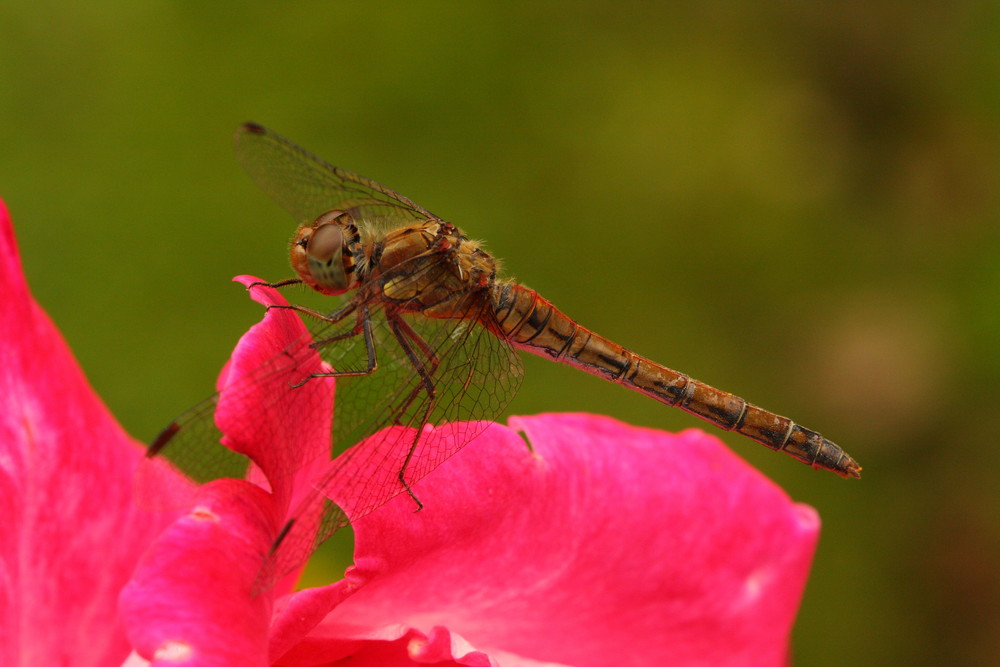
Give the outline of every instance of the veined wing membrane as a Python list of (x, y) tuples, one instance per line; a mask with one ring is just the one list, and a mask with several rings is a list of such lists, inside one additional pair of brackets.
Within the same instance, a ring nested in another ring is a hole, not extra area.
[[(481, 432), (502, 413), (520, 384), (523, 367), (514, 349), (480, 323), (491, 314), (486, 293), (468, 292), (454, 319), (434, 319), (417, 314), (387, 313), (383, 305), (363, 290), (353, 300), (365, 303), (379, 366), (374, 374), (337, 378), (333, 423), (317, 424), (314, 415), (328, 414), (333, 387), (331, 378), (310, 377), (313, 372), (363, 370), (369, 363), (363, 334), (344, 335), (357, 327), (356, 308), (336, 323), (303, 314), (308, 330), (280, 353), (262, 361), (243, 359), (243, 369), (230, 368), (230, 380), (224, 390), (178, 418), (158, 439), (152, 462), (158, 466), (164, 455), (201, 482), (225, 476), (242, 477), (249, 460), (218, 444), (224, 430), (227, 441), (238, 446), (244, 429), (251, 438), (274, 439), (274, 446), (265, 448), (269, 469), (283, 475), (294, 473), (322, 454), (331, 455), (329, 446), (305, 459), (289, 449), (289, 434), (325, 428), (335, 453), (349, 450), (325, 467), (310, 489), (297, 495), (291, 522), (261, 576), (269, 582), (300, 564), (322, 540), (351, 519), (362, 517), (405, 489), (398, 476), (406, 462), (405, 483), (414, 484)], [(441, 261), (406, 267), (405, 279), (428, 290), (451, 269)], [(226, 404), (253, 404), (253, 412), (232, 411), (220, 428), (217, 407)], [(441, 427), (424, 436), (407, 464), (417, 431), (425, 423)], [(324, 506), (332, 497), (346, 513)], [(139, 496), (142, 506), (157, 507), (155, 500)], [(259, 424), (270, 425), (268, 432), (253, 431)], [(362, 445), (347, 449), (380, 432)], [(425, 385), (433, 385), (433, 398)]]
[[(304, 382), (314, 373), (328, 370), (313, 347), (314, 335), (327, 339), (351, 330), (356, 322), (352, 316), (335, 323), (324, 320), (314, 333), (304, 327), (298, 317), (288, 312), (274, 311), (255, 327), (266, 327), (269, 335), (293, 341), (277, 354), (262, 352), (263, 348), (240, 343), (220, 381), (220, 391), (179, 416), (153, 441), (140, 467), (136, 487), (136, 499), (140, 506), (155, 510), (178, 509), (189, 503), (192, 497), (161, 498), (156, 495), (158, 486), (150, 481), (168, 462), (199, 484), (224, 477), (244, 478), (251, 467), (251, 461), (242, 454), (247, 443), (266, 441), (273, 445), (257, 452), (270, 475), (278, 479), (295, 472), (313, 458), (330, 455), (329, 446), (308, 456), (284, 451), (280, 444), (294, 438), (300, 441), (322, 429), (321, 438), (329, 443), (330, 423), (323, 424), (320, 415), (329, 414), (333, 391), (332, 380), (326, 391), (318, 391), (315, 384), (307, 390), (294, 386)], [(349, 349), (365, 345), (349, 337), (342, 340), (345, 359), (350, 359)], [(349, 369), (344, 359), (339, 368)], [(229, 447), (220, 445), (224, 438)], [(277, 297), (274, 302), (285, 303)]]
[(436, 218), (433, 214), (407, 198), (376, 182), (330, 164), (273, 132), (253, 123), (247, 123), (236, 132), (236, 152), (240, 162), (256, 184), (293, 215), (297, 222), (311, 221), (329, 209), (349, 210), (360, 223), (377, 220), (415, 221)]
[[(380, 369), (374, 375), (338, 379), (336, 418), (338, 430), (344, 418), (351, 433), (337, 438), (359, 443), (335, 459), (296, 506), (261, 574), (260, 588), (299, 566), (319, 544), (349, 521), (366, 515), (394, 496), (407, 491), (398, 476), (405, 463), (404, 480), (410, 487), (480, 434), (502, 413), (520, 385), (523, 372), (520, 358), (507, 342), (498, 338), (478, 322), (488, 307), (471, 296), (463, 307), (466, 318), (443, 320), (403, 316), (415, 337), (404, 334), (404, 342), (399, 342), (385, 319), (377, 325)], [(412, 350), (427, 350), (438, 360), (436, 367), (424, 352), (418, 352), (419, 363), (428, 371), (434, 388), (432, 397), (423, 387), (424, 379), (405, 358), (404, 344)], [(392, 350), (392, 369), (382, 379), (382, 350)], [(435, 427), (423, 430), (412, 457), (410, 451), (424, 422)], [(364, 407), (374, 401), (383, 407), (374, 414)]]

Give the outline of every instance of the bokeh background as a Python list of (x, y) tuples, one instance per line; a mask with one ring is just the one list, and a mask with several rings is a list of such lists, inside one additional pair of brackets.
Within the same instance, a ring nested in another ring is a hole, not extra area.
[[(1000, 5), (989, 2), (746, 3), (148, 2), (67, 3), (7, 0), (0, 7), (0, 193), (12, 211), (31, 287), (70, 343), (96, 389), (130, 432), (147, 441), (173, 416), (207, 394), (234, 341), (261, 313), (229, 279), (243, 272), (276, 279), (289, 276), (285, 248), (295, 223), (251, 185), (232, 158), (231, 134), (246, 119), (269, 125), (327, 159), (387, 184), (486, 241), (508, 270), (583, 323), (654, 359), (823, 431), (863, 462), (865, 479), (854, 483), (811, 470), (738, 437), (724, 437), (731, 447), (824, 517), (822, 539), (793, 639), (797, 665), (988, 664), (1000, 657), (1000, 344)], [(512, 412), (592, 411), (667, 430), (699, 425), (693, 417), (533, 357)]]

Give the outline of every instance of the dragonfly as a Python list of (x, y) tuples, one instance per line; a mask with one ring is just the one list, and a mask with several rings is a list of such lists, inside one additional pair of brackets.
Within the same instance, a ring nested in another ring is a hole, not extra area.
[[(294, 304), (272, 306), (296, 311), (309, 329), (273, 359), (259, 365), (225, 390), (231, 395), (251, 395), (280, 373), (283, 379), (308, 354), (317, 353), (326, 364), (320, 369), (303, 364), (295, 380), (284, 379), (267, 392), (270, 414), (291, 429), (309, 427), (310, 403), (336, 383), (336, 402), (329, 434), (333, 464), (316, 477), (265, 555), (272, 579), (299, 566), (333, 532), (405, 492), (419, 509), (422, 505), (412, 486), (499, 418), (520, 385), (523, 369), (518, 352), (527, 352), (583, 371), (685, 411), (723, 430), (734, 432), (810, 465), (849, 478), (860, 478), (861, 466), (839, 446), (811, 429), (644, 357), (577, 323), (533, 289), (498, 276), (498, 261), (454, 225), (381, 184), (332, 165), (263, 126), (247, 122), (236, 133), (237, 157), (253, 180), (300, 223), (289, 248), (295, 277), (262, 286), (279, 289), (299, 284), (336, 300), (328, 311)], [(218, 393), (177, 418), (159, 434), (147, 451), (147, 460), (168, 459), (199, 481), (242, 475), (249, 465), (244, 458), (217, 445), (222, 435), (214, 417), (221, 399)], [(364, 456), (366, 475), (348, 473)], [(378, 445), (364, 449), (358, 443), (378, 437)]]

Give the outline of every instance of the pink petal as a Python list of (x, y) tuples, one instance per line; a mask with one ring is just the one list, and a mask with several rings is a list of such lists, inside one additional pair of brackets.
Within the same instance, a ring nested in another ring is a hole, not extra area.
[[(197, 657), (199, 664), (315, 665), (349, 658), (354, 664), (536, 665), (541, 664), (775, 664), (787, 660), (788, 638), (818, 535), (818, 519), (811, 509), (793, 504), (781, 491), (707, 434), (692, 430), (675, 436), (582, 414), (511, 419), (512, 428), (495, 426), (414, 489), (426, 506), (420, 514), (405, 493), (369, 516), (360, 516), (368, 505), (354, 497), (335, 497), (356, 520), (356, 564), (341, 582), (278, 599), (270, 613), (275, 588), (251, 596), (257, 570), (290, 504), (242, 481), (218, 482), (207, 487), (200, 509), (174, 526), (152, 550), (122, 600), (131, 635), (143, 655)], [(328, 421), (299, 444), (284, 411), (266, 407), (270, 395), (285, 395), (288, 382), (275, 373), (273, 392), (239, 394), (219, 419), (233, 445), (255, 456), (273, 486), (285, 484), (281, 471), (296, 469), (295, 444), (312, 453), (328, 445)], [(299, 334), (274, 318), (293, 315), (276, 309), (243, 340), (221, 384), (230, 388)], [(381, 465), (386, 441), (375, 436), (332, 465), (350, 480), (395, 475), (391, 465)], [(291, 475), (295, 482), (278, 496), (298, 498), (309, 488), (307, 475)], [(463, 425), (444, 425), (430, 434), (445, 447)], [(515, 428), (524, 432), (535, 450), (531, 453)], [(282, 452), (266, 451), (275, 442)]]
[[(251, 478), (266, 488), (241, 480), (219, 480), (203, 487), (193, 510), (167, 530), (149, 551), (122, 596), (122, 611), (130, 638), (140, 654), (151, 659), (175, 660), (177, 654), (201, 664), (226, 665), (266, 664), (267, 630), (274, 594), (291, 586), (290, 580), (273, 588), (261, 568), (292, 504), (310, 489), (307, 482), (325, 465), (329, 450), (332, 397), (331, 380), (315, 379), (291, 391), (290, 385), (326, 368), (307, 344), (291, 364), (290, 357), (280, 353), (307, 333), (297, 315), (286, 309), (273, 309), (241, 339), (220, 379), (221, 396), (215, 418), (228, 446), (253, 458), (263, 475)], [(285, 303), (276, 291), (255, 286), (250, 295), (263, 303)], [(238, 280), (248, 285), (258, 279), (243, 276)], [(299, 524), (309, 524), (308, 516)]]
[(270, 595), (252, 595), (262, 558), (273, 538), (278, 517), (273, 516), (273, 498), (259, 487), (241, 480), (220, 480), (203, 486), (198, 501), (192, 511), (169, 528), (143, 560), (121, 597), (122, 614), (128, 625), (129, 637), (139, 654), (149, 657), (154, 664), (189, 664), (217, 666), (266, 665), (267, 636), (272, 604)]
[(4, 360), (0, 367), (0, 495), (0, 515), (5, 518), (0, 537), (0, 663), (32, 665), (101, 665), (122, 663), (130, 651), (116, 613), (118, 592), (130, 575), (137, 560), (167, 519), (139, 512), (132, 503), (133, 474), (144, 447), (127, 436), (94, 393), (56, 329), (31, 296), (24, 281), (8, 212), (0, 201), (0, 330), (4, 332)]
[(306, 638), (293, 637), (305, 628), (276, 618), (272, 652), (286, 652), (279, 664), (305, 664), (349, 651), (356, 657), (414, 631), (429, 637), (442, 628), (468, 642), (454, 660), (482, 652), (494, 657), (571, 664), (782, 664), (787, 659), (788, 639), (818, 535), (818, 519), (812, 509), (797, 504), (712, 437), (693, 429), (677, 435), (630, 427), (607, 418), (582, 415), (552, 415), (511, 420), (512, 426), (523, 430), (536, 451), (531, 455), (515, 430), (495, 426), (415, 488), (426, 508), (414, 515), (412, 500), (402, 495), (356, 524), (356, 566), (347, 576), (354, 595), (302, 592), (290, 601), (284, 613), (322, 618), (324, 603), (338, 604)]
[(427, 633), (400, 625), (393, 625), (367, 633), (360, 633), (354, 637), (311, 637), (293, 652), (284, 656), (278, 664), (284, 665), (305, 664), (311, 665), (334, 664), (340, 661), (361, 667), (381, 667), (387, 665), (407, 666), (425, 664), (471, 667), (485, 667), (496, 666), (513, 667), (545, 664), (498, 652), (502, 662), (489, 655), (470, 646), (466, 640), (443, 627), (434, 627)]
[[(299, 316), (287, 309), (269, 309), (261, 322), (253, 326), (239, 341), (220, 382), (221, 397), (216, 415), (217, 426), (225, 433), (224, 445), (251, 457), (261, 469), (281, 503), (293, 503), (296, 470), (308, 476), (311, 471), (302, 469), (305, 462), (315, 461), (320, 465), (329, 460), (334, 388), (333, 378), (314, 378), (292, 391), (291, 385), (304, 381), (310, 374), (329, 370), (312, 347), (304, 345), (292, 356), (279, 354), (295, 341), (312, 341)], [(257, 286), (249, 291), (252, 298), (266, 305), (287, 305), (287, 301), (274, 289)], [(247, 286), (261, 281), (251, 276), (239, 276), (236, 280)], [(227, 391), (232, 382), (239, 386), (239, 391)]]

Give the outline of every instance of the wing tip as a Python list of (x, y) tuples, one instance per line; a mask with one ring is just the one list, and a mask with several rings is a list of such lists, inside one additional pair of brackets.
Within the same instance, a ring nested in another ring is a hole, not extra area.
[(163, 448), (170, 442), (180, 429), (180, 426), (175, 420), (162, 430), (146, 450), (146, 457), (151, 458), (158, 455)]

